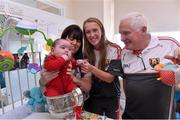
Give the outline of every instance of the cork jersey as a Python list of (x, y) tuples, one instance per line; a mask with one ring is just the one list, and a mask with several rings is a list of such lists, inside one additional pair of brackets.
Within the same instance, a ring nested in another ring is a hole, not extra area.
[[(117, 91), (114, 85), (115, 84), (117, 84), (119, 87), (119, 82), (116, 76), (115, 81), (111, 83), (107, 83), (100, 80), (95, 77), (94, 76), (92, 83), (92, 87), (90, 93), (91, 96), (98, 97), (108, 97), (117, 96)], [(118, 59), (120, 58), (121, 48), (116, 44), (115, 43), (107, 42), (107, 53), (106, 64), (106, 68), (105, 68), (106, 70), (109, 69), (109, 65), (110, 61), (114, 59)], [(97, 63), (98, 63), (100, 54), (98, 50), (94, 50), (96, 58), (96, 65), (97, 67)]]
[(168, 55), (172, 55), (175, 49), (179, 46), (178, 42), (174, 39), (170, 37), (157, 37), (153, 36), (152, 35), (151, 40), (147, 48), (144, 49), (141, 53), (137, 55), (135, 54), (130, 50), (123, 49), (122, 52), (121, 56), (122, 66), (125, 74), (126, 72), (127, 74), (134, 73), (150, 73), (157, 72), (153, 69), (156, 64), (160, 63), (164, 64), (172, 61), (168, 60), (169, 59), (164, 59), (164, 56), (168, 54)]
[[(173, 89), (171, 86), (168, 86), (157, 80), (157, 72), (153, 69), (156, 64), (161, 63), (166, 63), (171, 62), (171, 61), (164, 58), (165, 55), (172, 55), (175, 49), (179, 46), (178, 42), (174, 39), (169, 37), (159, 37), (151, 36), (151, 39), (149, 44), (146, 49), (145, 49), (140, 53), (135, 55), (132, 51), (124, 49), (122, 50), (121, 59), (122, 64), (122, 68), (124, 72), (124, 79), (125, 85), (126, 101), (125, 114), (131, 118), (137, 119), (141, 118), (145, 119), (146, 118), (150, 119), (153, 118), (160, 119), (169, 117), (170, 108), (172, 108), (172, 111), (174, 110), (173, 103), (174, 102), (170, 103), (171, 99), (172, 98), (171, 93)], [(176, 112), (172, 112), (173, 115), (170, 115), (170, 117), (174, 116)]]

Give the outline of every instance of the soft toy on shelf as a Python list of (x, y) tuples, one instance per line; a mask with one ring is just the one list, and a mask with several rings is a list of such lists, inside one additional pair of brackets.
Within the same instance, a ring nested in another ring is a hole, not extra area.
[(27, 104), (30, 106), (31, 106), (32, 110), (35, 112), (46, 112), (48, 111), (46, 105), (46, 99), (43, 95), (39, 87), (33, 87), (31, 90), (27, 90), (23, 93), (25, 97), (29, 98), (29, 100)]

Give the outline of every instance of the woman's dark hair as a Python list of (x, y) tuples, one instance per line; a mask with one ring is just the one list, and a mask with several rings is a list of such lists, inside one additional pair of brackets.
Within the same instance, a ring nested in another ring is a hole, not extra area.
[(78, 42), (82, 43), (81, 44), (80, 48), (78, 50), (74, 55), (73, 57), (76, 59), (82, 59), (83, 57), (82, 51), (83, 41), (83, 33), (81, 29), (78, 25), (73, 25), (75, 24), (71, 25), (68, 25), (70, 26), (66, 27), (62, 33), (61, 38), (63, 39), (67, 39), (67, 37), (70, 38), (78, 40)]

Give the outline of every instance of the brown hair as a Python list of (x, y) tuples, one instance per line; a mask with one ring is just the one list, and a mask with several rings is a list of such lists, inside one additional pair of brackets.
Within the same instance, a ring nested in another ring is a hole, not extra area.
[(57, 38), (59, 39), (57, 39), (53, 42), (52, 47), (55, 47), (58, 42), (58, 41), (63, 40), (65, 39)]
[(105, 70), (106, 58), (107, 54), (106, 43), (105, 31), (102, 23), (99, 19), (95, 18), (88, 18), (88, 19), (84, 21), (83, 25), (84, 39), (84, 57), (87, 58), (92, 65), (95, 65), (95, 60), (96, 62), (95, 58), (94, 47), (87, 39), (85, 31), (85, 24), (89, 22), (95, 22), (100, 27), (102, 34), (99, 48), (100, 54), (100, 59), (98, 63), (98, 68), (102, 70)]

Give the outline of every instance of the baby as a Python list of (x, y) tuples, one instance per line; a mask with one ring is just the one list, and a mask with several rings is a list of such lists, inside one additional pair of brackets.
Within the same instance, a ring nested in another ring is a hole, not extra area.
[(60, 71), (58, 77), (57, 77), (52, 80), (46, 85), (46, 89), (44, 93), (45, 96), (57, 96), (62, 95), (66, 93), (72, 92), (73, 89), (77, 87), (77, 86), (73, 81), (70, 75), (66, 74), (68, 66), (71, 66), (68, 64), (71, 64), (73, 70), (74, 69), (77, 67), (77, 64), (81, 64), (83, 60), (79, 60), (75, 61), (76, 60), (71, 60), (72, 55), (71, 50), (71, 46), (70, 42), (64, 39), (58, 39), (54, 41), (52, 48), (51, 55), (47, 56), (45, 59), (44, 64), (44, 68), (48, 71), (54, 71), (58, 70)]

